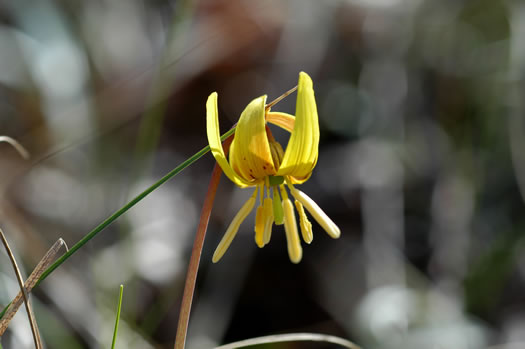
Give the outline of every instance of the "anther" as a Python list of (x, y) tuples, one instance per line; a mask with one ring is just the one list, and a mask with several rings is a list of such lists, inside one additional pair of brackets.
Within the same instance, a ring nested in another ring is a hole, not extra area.
[(261, 248), (264, 246), (264, 238), (265, 222), (264, 211), (263, 206), (259, 205), (256, 212), (255, 229), (255, 241), (258, 247)]
[(312, 225), (308, 219), (305, 213), (303, 205), (297, 200), (294, 201), (295, 205), (300, 217), (299, 222), (300, 227), (302, 236), (304, 241), (308, 244), (312, 243), (313, 238)]
[(339, 238), (340, 234), (340, 230), (337, 226), (312, 199), (302, 192), (290, 186), (290, 190), (293, 196), (300, 202), (301, 202), (308, 211), (314, 218), (332, 238)]
[(302, 258), (302, 248), (300, 243), (294, 211), (293, 206), (289, 198), (283, 199), (284, 222), (287, 241), (288, 252), (290, 260), (294, 263), (299, 263)]
[(264, 224), (263, 241), (264, 245), (268, 244), (270, 240), (272, 232), (272, 228), (274, 221), (272, 199), (268, 197), (264, 199), (263, 209), (264, 215)]

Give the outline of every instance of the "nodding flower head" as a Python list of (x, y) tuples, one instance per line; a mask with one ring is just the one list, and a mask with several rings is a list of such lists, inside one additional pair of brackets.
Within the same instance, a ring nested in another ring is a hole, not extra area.
[[(319, 125), (312, 80), (306, 73), (300, 72), (299, 77), (295, 116), (280, 112), (271, 112), (272, 104), (266, 104), (266, 94), (251, 101), (242, 113), (236, 127), (235, 134), (230, 150), (229, 159), (227, 159), (221, 143), (218, 119), (217, 93), (212, 93), (207, 100), (207, 134), (212, 154), (228, 178), (241, 188), (255, 187), (253, 194), (241, 208), (231, 223), (213, 255), (213, 263), (217, 262), (225, 253), (236, 234), (241, 224), (253, 209), (259, 195), (259, 205), (256, 210), (255, 227), (255, 242), (260, 248), (270, 242), (273, 223), (280, 225), (284, 223), (290, 260), (295, 264), (301, 261), (302, 251), (295, 214), (294, 204), (299, 214), (299, 226), (304, 241), (309, 244), (313, 240), (312, 227), (305, 213), (304, 207), (332, 238), (338, 238), (341, 231), (313, 200), (293, 186), (303, 183), (310, 178), (318, 159)], [(267, 123), (277, 125), (291, 134), (285, 150), (272, 135)], [(294, 200), (293, 205), (288, 193), (287, 188)]]

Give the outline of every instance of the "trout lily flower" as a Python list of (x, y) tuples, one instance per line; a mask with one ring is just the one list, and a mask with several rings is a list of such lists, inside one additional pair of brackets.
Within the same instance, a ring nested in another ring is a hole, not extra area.
[[(233, 240), (241, 224), (253, 209), (259, 197), (259, 205), (256, 210), (255, 225), (255, 242), (260, 248), (269, 243), (273, 224), (280, 225), (284, 223), (289, 257), (293, 263), (299, 263), (302, 257), (302, 249), (294, 209), (294, 204), (299, 216), (299, 225), (303, 240), (309, 244), (313, 240), (312, 227), (305, 213), (305, 208), (332, 238), (338, 238), (341, 231), (313, 200), (294, 186), (309, 180), (318, 158), (319, 130), (318, 118), (312, 80), (306, 73), (300, 72), (299, 77), (295, 116), (280, 112), (271, 112), (271, 106), (276, 103), (266, 104), (266, 94), (251, 101), (241, 114), (230, 149), (229, 161), (224, 152), (221, 141), (218, 118), (217, 93), (212, 93), (207, 100), (207, 135), (212, 154), (228, 178), (241, 188), (255, 187), (253, 194), (241, 208), (232, 221), (217, 248), (212, 259), (214, 263), (220, 260)], [(273, 136), (266, 123), (277, 125), (291, 134), (285, 151)], [(294, 198), (293, 205), (290, 196)]]

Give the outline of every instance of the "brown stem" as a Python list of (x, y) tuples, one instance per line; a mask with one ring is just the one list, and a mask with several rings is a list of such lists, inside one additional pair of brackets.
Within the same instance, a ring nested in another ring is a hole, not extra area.
[[(216, 192), (222, 172), (220, 166), (216, 163), (214, 167), (201, 213), (188, 268), (180, 311), (174, 347), (176, 349), (184, 349), (185, 345), (188, 326), (192, 302), (195, 289), (195, 285), (203, 246), (208, 224)], [(227, 153), (233, 137), (233, 135), (225, 140), (223, 144), (224, 152)]]
[(29, 321), (33, 336), (35, 346), (37, 349), (41, 349), (42, 345), (40, 336), (33, 313), (24, 284), (20, 270), (18, 267), (16, 260), (11, 250), (7, 240), (2, 230), (0, 228), (0, 237), (8, 255), (14, 269), (20, 289), (23, 295), (23, 299), (25, 304)]
[(271, 102), (266, 105), (265, 107), (266, 111), (267, 111), (276, 104), (289, 95), (297, 90), (298, 86), (296, 86), (291, 89), (287, 91), (280, 96), (275, 99)]
[[(25, 293), (30, 293), (33, 288), (42, 274), (51, 264), (62, 247), (65, 246), (67, 252), (67, 246), (64, 240), (60, 238), (47, 252), (34, 269), (24, 284)], [(0, 320), (0, 337), (4, 334), (10, 322), (23, 302), (24, 298), (24, 294), (21, 290), (8, 306), (3, 316)]]

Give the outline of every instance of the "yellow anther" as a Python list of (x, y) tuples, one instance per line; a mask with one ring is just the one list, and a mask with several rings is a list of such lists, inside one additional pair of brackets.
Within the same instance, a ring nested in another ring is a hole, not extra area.
[(293, 196), (300, 202), (301, 202), (308, 211), (314, 218), (332, 238), (339, 238), (340, 234), (340, 230), (337, 226), (312, 199), (302, 192), (296, 189), (292, 186), (290, 186), (290, 190)]
[(297, 200), (294, 201), (295, 205), (300, 217), (299, 222), (300, 227), (302, 236), (304, 241), (308, 244), (312, 243), (313, 238), (312, 225), (308, 219), (306, 215), (302, 204)]
[(259, 205), (256, 212), (255, 229), (255, 241), (258, 247), (260, 248), (264, 247), (264, 240), (263, 235), (264, 237), (265, 222), (264, 211), (263, 206)]
[(289, 198), (283, 199), (284, 223), (287, 241), (288, 252), (290, 260), (294, 263), (299, 263), (302, 258), (302, 249), (299, 238), (295, 216), (293, 206)]
[(225, 234), (216, 249), (212, 258), (212, 262), (215, 263), (219, 261), (227, 250), (234, 238), (240, 226), (244, 220), (249, 214), (253, 210), (256, 200), (257, 188), (252, 195), (247, 201), (241, 208), (232, 221), (229, 226)]
[(264, 245), (268, 244), (270, 240), (272, 232), (272, 228), (274, 221), (273, 210), (273, 206), (272, 199), (268, 197), (264, 199), (263, 209), (264, 215), (264, 224), (263, 241)]

